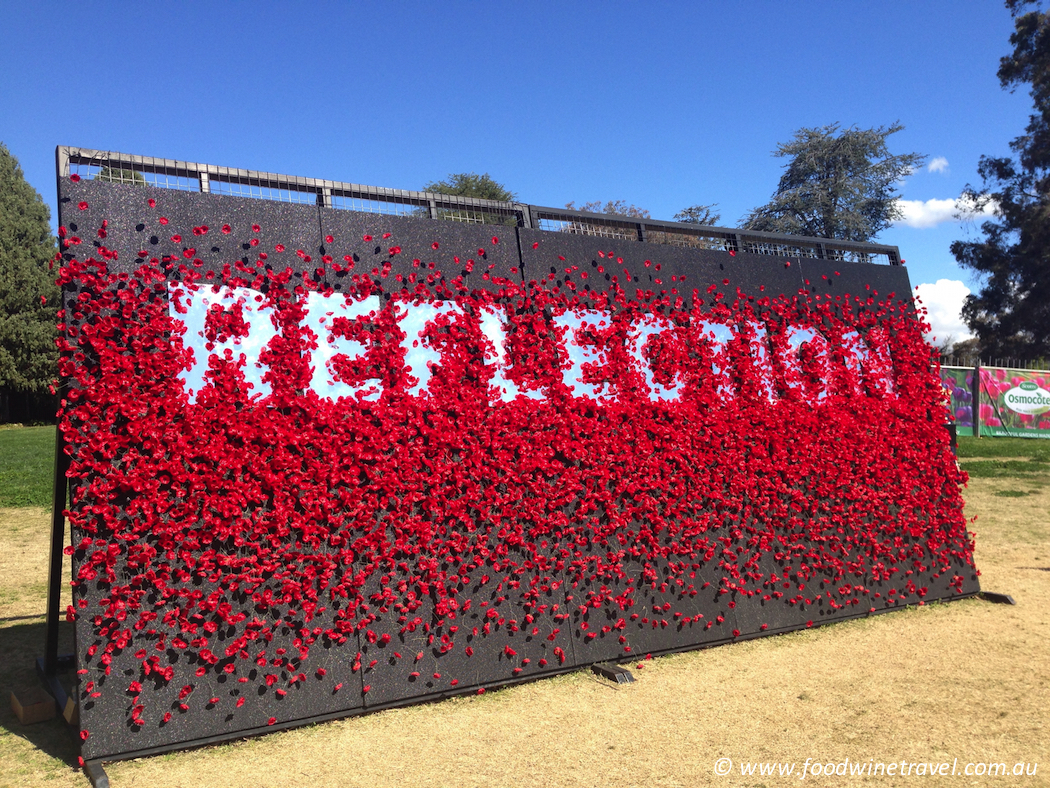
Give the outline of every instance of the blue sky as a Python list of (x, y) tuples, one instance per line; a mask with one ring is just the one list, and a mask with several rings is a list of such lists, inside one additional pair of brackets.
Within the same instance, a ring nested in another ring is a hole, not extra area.
[(665, 220), (692, 203), (718, 203), (723, 225), (734, 226), (749, 209), (770, 199), (785, 161), (769, 155), (798, 129), (834, 123), (865, 128), (901, 121), (906, 129), (890, 138), (890, 151), (926, 153), (936, 165), (916, 172), (901, 186), (914, 226), (895, 226), (876, 240), (897, 245), (934, 316), (937, 333), (963, 335), (955, 301), (977, 283), (952, 260), (948, 244), (969, 231), (953, 221), (934, 221), (960, 192), (966, 183), (976, 183), (979, 156), (1009, 154), (1008, 142), (1023, 131), (1032, 103), (1025, 92), (1005, 93), (995, 77), (999, 58), (1008, 52), (1012, 20), (1001, 3), (983, 1), (661, 2), (384, 2), (68, 3), (1, 0), (5, 31), (0, 57), (0, 138), (20, 161), (28, 179), (55, 211), (54, 147), (64, 144), (413, 190), (453, 172), (488, 172), (528, 203), (548, 205), (624, 199)]

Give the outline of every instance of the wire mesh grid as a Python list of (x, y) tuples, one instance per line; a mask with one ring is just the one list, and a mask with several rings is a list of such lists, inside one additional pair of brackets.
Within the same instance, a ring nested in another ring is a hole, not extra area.
[(594, 219), (589, 217), (585, 219), (579, 218), (574, 219), (544, 216), (539, 218), (539, 229), (579, 235), (602, 237), (638, 241), (638, 227)]
[(209, 191), (214, 194), (219, 194), (240, 197), (245, 197), (297, 204), (318, 204), (318, 192), (314, 189), (296, 189), (275, 187), (258, 183), (244, 183), (239, 181), (223, 180), (222, 176), (210, 175), (209, 180)]
[(647, 226), (645, 238), (647, 242), (674, 246), (683, 248), (722, 251), (735, 251), (735, 244), (733, 240), (723, 236), (707, 235), (685, 232), (678, 232), (666, 229), (657, 229)]
[(471, 224), (489, 224), (488, 217), (483, 213), (471, 210), (461, 210), (439, 209), (436, 212), (438, 218), (445, 220)]
[(330, 200), (330, 207), (337, 209), (380, 214), (421, 218), (429, 218), (429, 209), (405, 202), (371, 199), (358, 196), (342, 195), (331, 195)]
[(818, 247), (813, 246), (807, 246), (781, 243), (772, 241), (752, 241), (747, 240), (743, 242), (744, 251), (753, 254), (805, 258), (820, 258)]
[(823, 243), (823, 255), (819, 246), (806, 244), (796, 244), (774, 241), (745, 240), (742, 242), (743, 250), (752, 254), (811, 259), (821, 258), (835, 262), (878, 264), (888, 265), (896, 263), (887, 251), (865, 250), (835, 248), (832, 243)]
[(483, 209), (479, 207), (458, 207), (454, 209), (438, 207), (434, 213), (435, 217), (442, 220), (453, 221), (470, 224), (480, 224), (514, 226), (522, 224), (517, 211), (501, 210), (490, 208)]
[(887, 252), (867, 252), (854, 250), (836, 249), (826, 249), (825, 256), (829, 259), (840, 262), (875, 264), (891, 264), (894, 263)]
[(71, 161), (68, 174), (77, 176), (85, 180), (92, 180), (138, 186), (146, 186), (187, 191), (200, 191), (200, 182), (198, 177), (161, 172), (151, 172), (125, 162), (111, 163), (105, 160), (83, 161)]

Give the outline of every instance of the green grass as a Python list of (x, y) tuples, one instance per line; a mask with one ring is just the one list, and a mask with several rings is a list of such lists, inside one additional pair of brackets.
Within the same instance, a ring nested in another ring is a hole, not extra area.
[(958, 455), (959, 459), (968, 458), (1007, 458), (1030, 457), (1050, 462), (1050, 440), (1027, 438), (993, 437), (976, 438), (961, 436), (958, 440)]
[(1034, 474), (1050, 474), (1050, 461), (1041, 459), (1021, 460), (1009, 460), (992, 459), (988, 460), (973, 460), (960, 462), (960, 467), (972, 477), (978, 478), (999, 478), (1003, 477), (1016, 478), (1027, 478)]
[(33, 506), (48, 508), (52, 507), (54, 463), (55, 426), (34, 427), (18, 427), (0, 430), (0, 506), (10, 507)]
[(1021, 480), (1032, 489), (1027, 490), (1013, 489), (1002, 489), (992, 493), (997, 497), (1018, 498), (1039, 492), (1050, 477), (1050, 441), (1036, 439), (997, 437), (980, 438), (960, 437), (958, 441), (958, 456), (961, 468), (973, 478), (1016, 479)]

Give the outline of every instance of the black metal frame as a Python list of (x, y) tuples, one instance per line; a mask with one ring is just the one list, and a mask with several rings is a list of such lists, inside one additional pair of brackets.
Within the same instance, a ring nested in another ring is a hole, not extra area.
[(58, 652), (58, 631), (61, 612), (60, 605), (62, 586), (62, 568), (66, 533), (64, 512), (67, 504), (67, 479), (66, 474), (69, 464), (61, 431), (56, 425), (55, 462), (51, 541), (50, 546), (48, 591), (46, 617), (46, 640), (42, 671), (48, 677), (53, 676), (58, 672), (60, 659)]

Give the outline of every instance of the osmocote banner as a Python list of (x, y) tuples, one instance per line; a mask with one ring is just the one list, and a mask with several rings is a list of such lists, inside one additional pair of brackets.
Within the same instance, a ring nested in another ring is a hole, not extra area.
[(980, 371), (980, 396), (979, 413), (982, 435), (1045, 438), (1050, 438), (1050, 371), (982, 367)]

